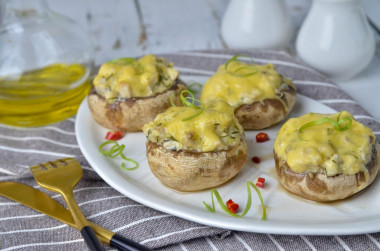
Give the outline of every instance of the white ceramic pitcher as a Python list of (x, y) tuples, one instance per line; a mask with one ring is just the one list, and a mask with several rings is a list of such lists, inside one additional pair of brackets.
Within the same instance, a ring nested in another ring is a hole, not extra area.
[(352, 78), (364, 69), (370, 62), (375, 52), (375, 40), (373, 32), (369, 25), (360, 0), (313, 0), (311, 8), (299, 32), (296, 43), (296, 48), (298, 56), (305, 62), (334, 80), (344, 81)]
[(286, 4), (285, 4), (283, 0), (231, 0), (223, 17), (221, 28), (221, 34), (226, 44), (231, 48), (247, 48), (270, 49), (283, 49), (287, 47), (293, 36), (293, 21)]

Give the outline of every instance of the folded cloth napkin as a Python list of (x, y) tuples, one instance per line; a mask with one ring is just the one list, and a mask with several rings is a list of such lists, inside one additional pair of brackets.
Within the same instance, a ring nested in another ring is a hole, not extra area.
[[(36, 184), (29, 170), (29, 166), (65, 157), (73, 157), (79, 160), (84, 170), (84, 176), (74, 190), (75, 197), (86, 218), (101, 226), (153, 248), (161, 250), (270, 250), (276, 249), (285, 250), (340, 250), (344, 249), (371, 250), (380, 248), (380, 233), (349, 236), (315, 236), (263, 234), (234, 231), (206, 226), (160, 212), (140, 204), (119, 193), (102, 180), (87, 162), (78, 146), (74, 130), (75, 116), (55, 124), (36, 128), (16, 128), (0, 125), (0, 181), (12, 181), (24, 183), (45, 191)], [(270, 51), (241, 51), (211, 50), (182, 52), (161, 55), (174, 63), (181, 75), (194, 75), (209, 76), (232, 55), (241, 54), (252, 56), (257, 63), (273, 63), (279, 72), (293, 79), (297, 92), (320, 102), (338, 111), (346, 110), (352, 113), (357, 120), (373, 129), (379, 141), (380, 138), (380, 124), (336, 85), (314, 70), (300, 63), (285, 53)], [(0, 249), (9, 250), (85, 250), (86, 246), (79, 232), (64, 224), (0, 196)], [(64, 205), (62, 197), (54, 193), (47, 193)]]

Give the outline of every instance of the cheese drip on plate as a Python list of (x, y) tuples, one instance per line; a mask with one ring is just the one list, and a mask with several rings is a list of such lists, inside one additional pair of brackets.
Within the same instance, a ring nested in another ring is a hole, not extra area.
[[(206, 103), (213, 100), (224, 100), (234, 108), (237, 108), (244, 104), (250, 104), (268, 99), (279, 99), (284, 105), (287, 108), (281, 99), (281, 91), (289, 88), (289, 86), (293, 86), (292, 81), (289, 79), (284, 77), (277, 72), (273, 64), (262, 65), (252, 64), (247, 64), (240, 61), (234, 61), (229, 63), (227, 72), (224, 64), (219, 67), (216, 73), (208, 79), (203, 88), (200, 98), (202, 102)], [(240, 74), (230, 74), (237, 71)]]
[(207, 104), (203, 112), (191, 119), (183, 121), (185, 119), (190, 117), (199, 111), (197, 108), (189, 107), (171, 107), (164, 112), (158, 115), (154, 121), (144, 125), (143, 130), (149, 140), (160, 145), (169, 150), (185, 150), (203, 152), (226, 150), (233, 146), (238, 145), (244, 136), (243, 129), (235, 117), (233, 108), (223, 101), (220, 101)]
[[(310, 113), (297, 118), (291, 118), (281, 128), (274, 144), (274, 149), (278, 156), (287, 161), (291, 170), (297, 173), (307, 172), (312, 173), (324, 172), (328, 176), (332, 176), (341, 174), (352, 175), (362, 171), (368, 178), (368, 171), (365, 166), (371, 159), (373, 145), (375, 141), (375, 137), (371, 129), (356, 121), (349, 112), (344, 111), (340, 113), (325, 115), (327, 114)], [(304, 125), (325, 117), (333, 119), (348, 117), (352, 119), (352, 124), (348, 130), (335, 130), (331, 123), (324, 123), (308, 127), (299, 134), (299, 129)]]
[(119, 98), (124, 99), (122, 98), (144, 97), (151, 96), (164, 91), (170, 88), (174, 84), (174, 80), (178, 78), (178, 71), (174, 69), (172, 63), (167, 63), (164, 58), (156, 57), (153, 55), (147, 55), (137, 60), (130, 58), (123, 58), (110, 61), (103, 64), (100, 68), (98, 73), (93, 82), (97, 93), (104, 97), (111, 103)]

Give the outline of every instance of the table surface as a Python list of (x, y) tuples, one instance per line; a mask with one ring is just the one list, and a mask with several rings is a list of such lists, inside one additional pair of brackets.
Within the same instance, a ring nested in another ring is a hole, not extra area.
[[(105, 1), (99, 0), (86, 1), (82, 0), (68, 0), (64, 1), (50, 0), (48, 5), (55, 11), (71, 18), (80, 24), (89, 34), (95, 46), (95, 59), (97, 64), (119, 57), (137, 57), (149, 53), (162, 53), (198, 49), (228, 49), (220, 34), (220, 24), (229, 0), (188, 0), (184, 1), (170, 0), (161, 1), (147, 0), (136, 0), (132, 1), (114, 0)], [(380, 103), (377, 96), (380, 92), (380, 35), (376, 33), (377, 43), (377, 52), (370, 65), (360, 74), (351, 80), (336, 83), (350, 95), (379, 122), (380, 120), (380, 109), (377, 108)], [(285, 0), (293, 17), (296, 30), (300, 27), (311, 5), (311, 0)], [(380, 28), (380, 1), (374, 0), (364, 0), (363, 5), (367, 13)], [(296, 56), (294, 45), (297, 33), (296, 31), (292, 42), (287, 50), (290, 54)]]

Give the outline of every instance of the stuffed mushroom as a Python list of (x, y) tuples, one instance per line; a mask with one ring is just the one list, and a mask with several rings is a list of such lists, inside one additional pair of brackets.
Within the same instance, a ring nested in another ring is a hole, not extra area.
[(296, 89), (293, 84), (292, 80), (278, 73), (273, 64), (261, 65), (250, 63), (246, 63), (238, 60), (239, 56), (235, 56), (219, 67), (216, 73), (208, 79), (203, 88), (200, 99), (205, 103), (215, 100), (224, 100), (233, 107), (236, 116), (245, 130), (257, 130), (269, 127), (283, 120), (291, 112), (296, 100)]
[(279, 132), (274, 144), (274, 151), (277, 173), (281, 184), (290, 192), (306, 199), (322, 202), (328, 202), (346, 198), (359, 192), (371, 184), (375, 178), (380, 165), (379, 159), (380, 155), (379, 148), (374, 135), (370, 129), (355, 120), (350, 113), (344, 111), (336, 114), (320, 114), (312, 113), (296, 118), (289, 119), (282, 127)]
[(179, 94), (182, 90), (186, 89), (186, 85), (178, 78), (179, 72), (173, 68), (173, 64), (167, 62), (164, 58), (156, 57), (153, 55), (147, 55), (137, 60), (133, 58), (121, 58), (110, 61), (101, 66), (98, 73), (93, 82), (93, 88), (88, 97), (88, 102), (92, 115), (97, 122), (106, 128), (117, 131), (141, 131), (143, 125), (153, 120), (160, 113), (164, 111), (171, 106), (170, 97), (174, 95), (173, 103), (178, 105), (182, 103), (179, 98)]
[(143, 130), (147, 138), (146, 151), (148, 162), (151, 170), (156, 177), (165, 185), (180, 191), (196, 191), (218, 186), (226, 182), (238, 174), (244, 165), (247, 157), (247, 147), (243, 129), (234, 115), (233, 110), (226, 102), (218, 101), (207, 105), (201, 113), (198, 112), (200, 108), (183, 106), (184, 107), (171, 107), (163, 113), (159, 114), (155, 120), (145, 125)]

